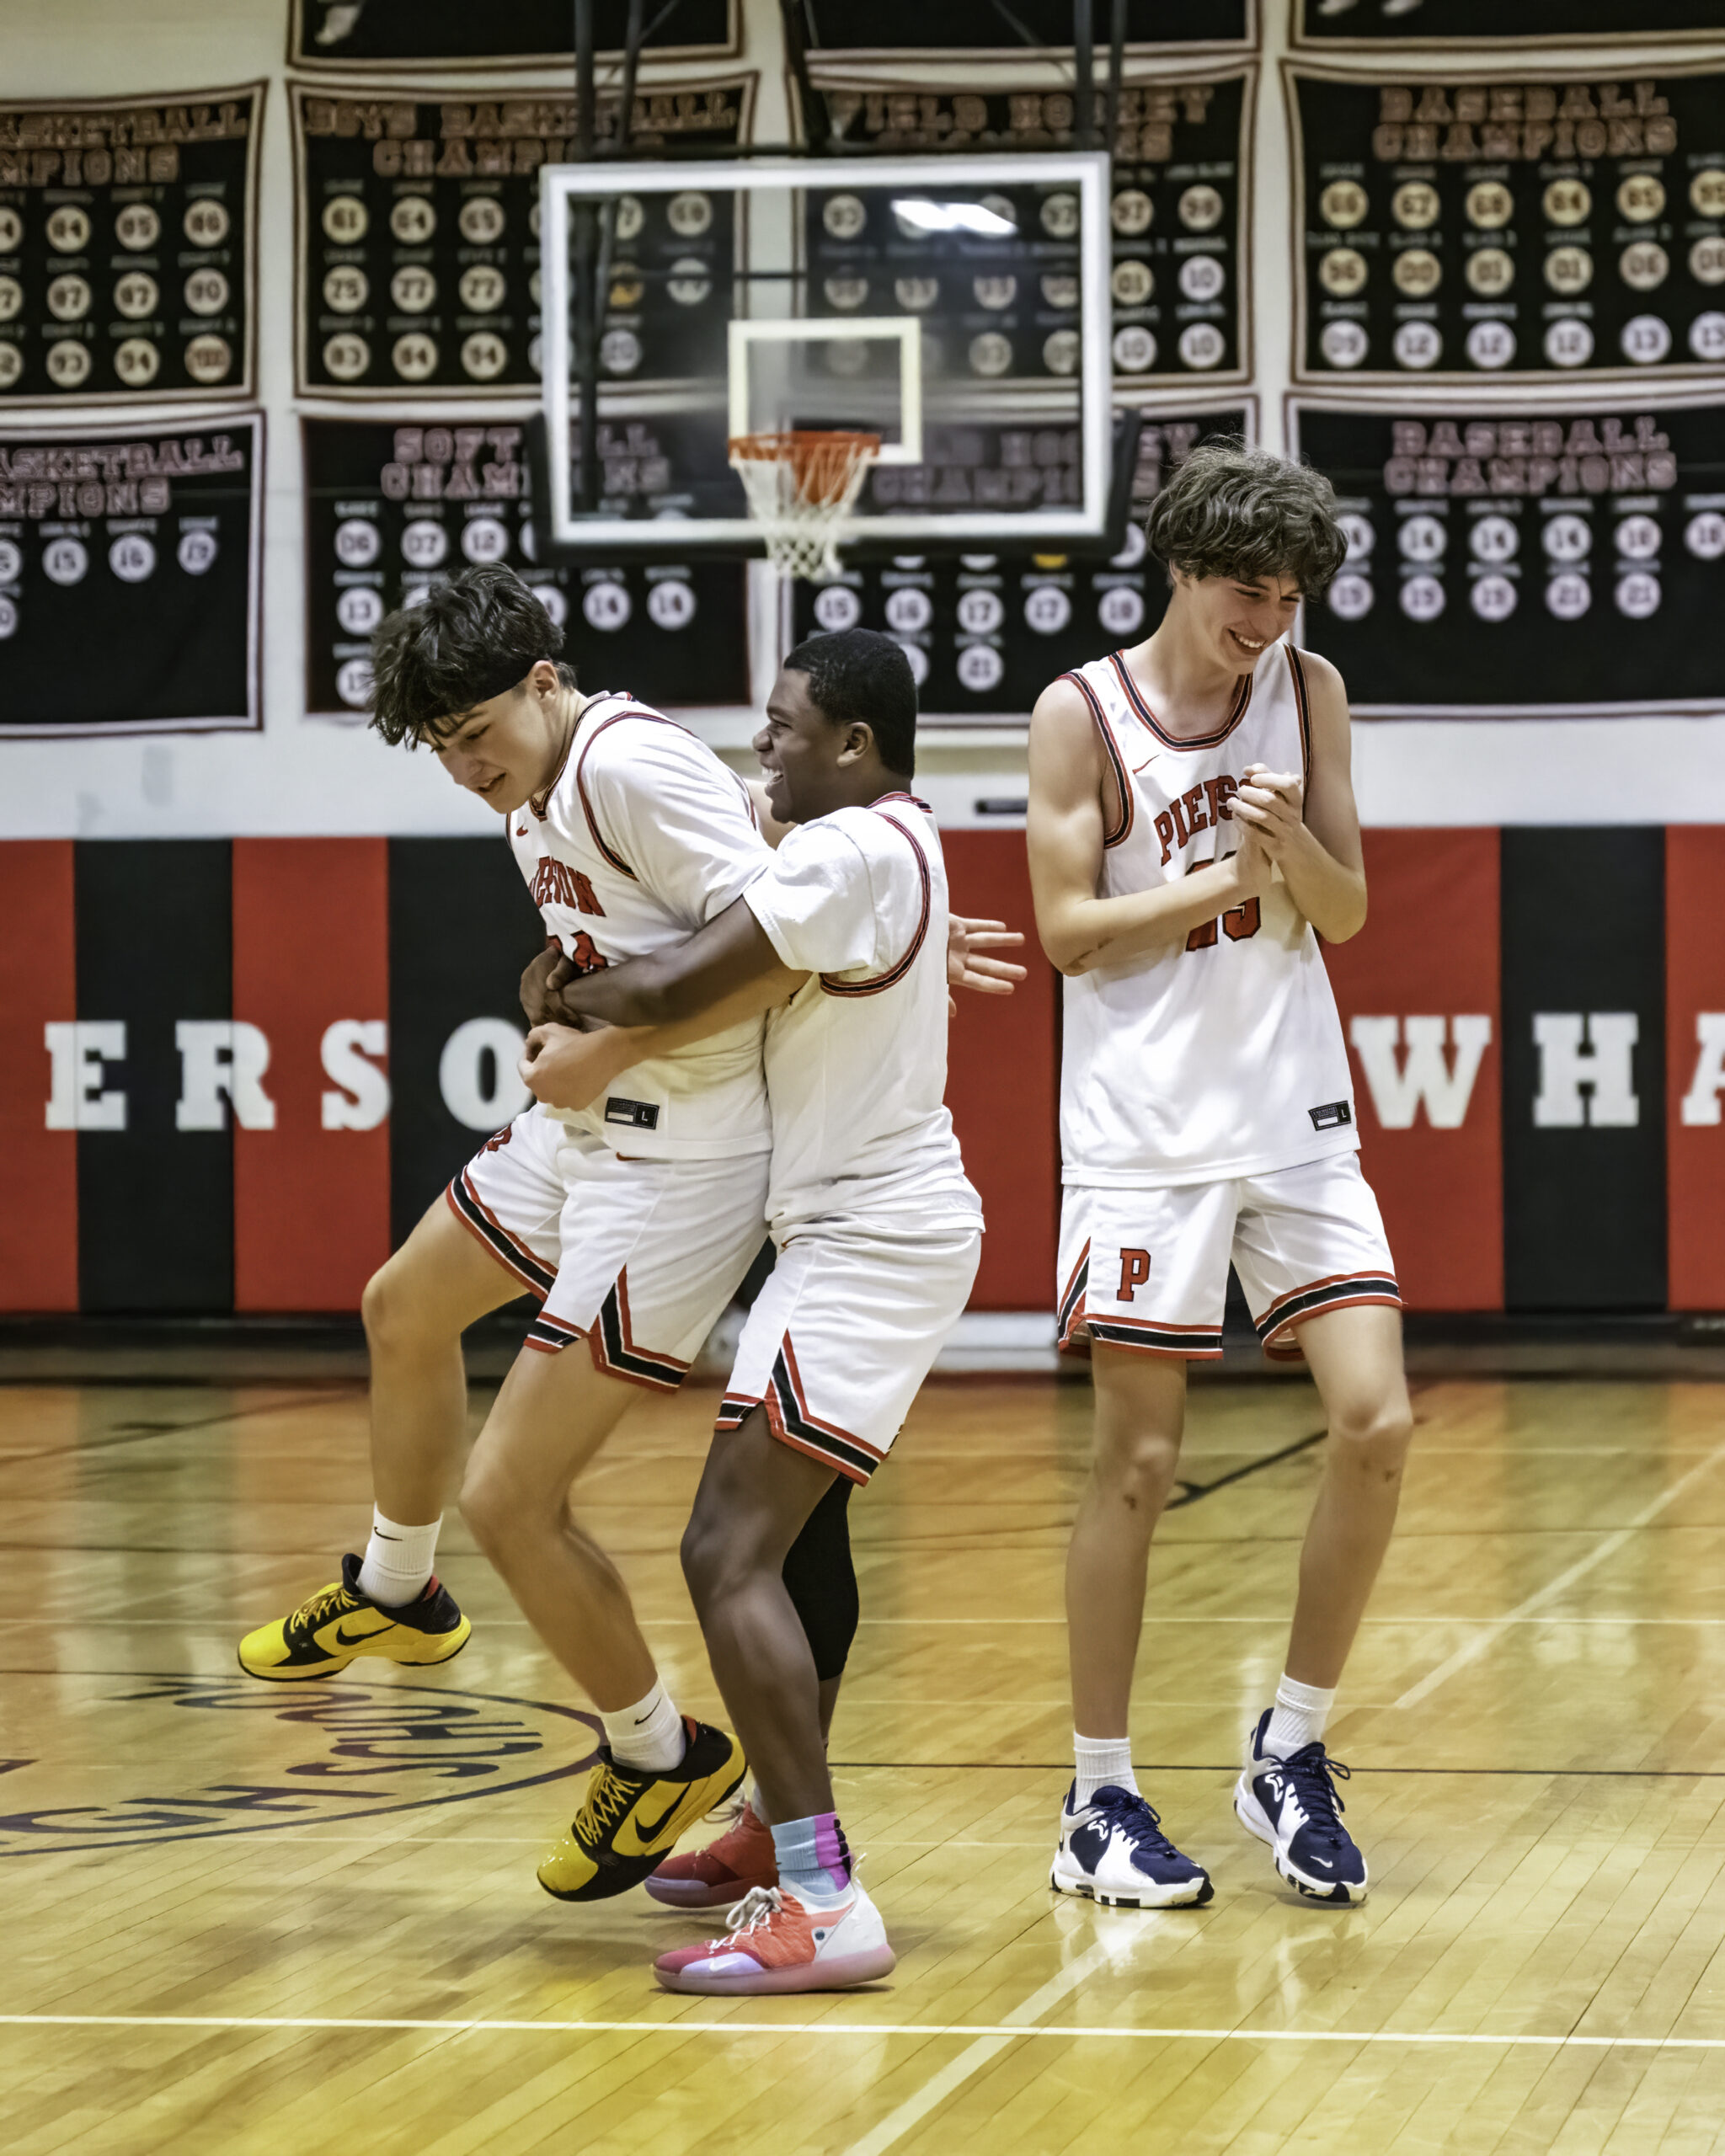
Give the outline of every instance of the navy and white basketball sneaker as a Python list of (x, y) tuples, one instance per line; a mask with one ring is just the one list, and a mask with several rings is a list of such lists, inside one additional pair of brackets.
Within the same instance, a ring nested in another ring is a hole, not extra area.
[(1055, 1891), (1085, 1897), (1108, 1906), (1151, 1908), (1204, 1904), (1213, 1897), (1212, 1882), (1204, 1870), (1178, 1850), (1160, 1831), (1159, 1816), (1142, 1796), (1110, 1784), (1098, 1788), (1087, 1805), (1075, 1806), (1076, 1780), (1063, 1805), (1059, 1845), (1051, 1867), (1049, 1883)]
[(1337, 1904), (1357, 1904), (1367, 1898), (1368, 1880), (1365, 1860), (1338, 1816), (1344, 1807), (1334, 1787), (1335, 1778), (1349, 1779), (1348, 1768), (1328, 1758), (1321, 1740), (1310, 1742), (1285, 1759), (1263, 1751), (1271, 1710), (1265, 1710), (1249, 1739), (1248, 1760), (1234, 1793), (1236, 1814), (1249, 1832), (1270, 1845), (1277, 1871), (1304, 1896)]

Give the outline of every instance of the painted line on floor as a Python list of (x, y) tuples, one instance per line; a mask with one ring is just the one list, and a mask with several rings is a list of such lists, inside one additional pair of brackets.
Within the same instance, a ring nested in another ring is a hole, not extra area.
[(1477, 1634), (1401, 1695), (1392, 1705), (1400, 1710), (1420, 1705), (1445, 1682), (1487, 1653), (1508, 1627), (1530, 1617), (1616, 1554), (1725, 1457), (1725, 1446), (1720, 1446), (1599, 1545), (1503, 1616), (1490, 1621)]
[(996, 2028), (976, 2030), (974, 2041), (846, 2150), (846, 2156), (881, 2156), (1022, 2035), (1041, 2032), (1032, 2025), (1092, 1974), (1108, 1967), (1110, 1957), (1107, 1943), (1098, 1940), (1007, 2015)]
[[(982, 2039), (990, 2045), (989, 2057), (1006, 2044), (1026, 2038), (1131, 2040), (1135, 2041), (1494, 2047), (1504, 2049), (1725, 2051), (1725, 2038), (1375, 2031), (1281, 2030), (1021, 2023), (1011, 2015), (996, 2024), (863, 2023), (834, 2020), (778, 2021), (713, 2020), (437, 2019), (124, 2015), (0, 2014), (0, 2027), (211, 2029), (264, 2031), (389, 2031), (441, 2035), (518, 2033), (552, 2036), (611, 2033), (732, 2036), (740, 2035)], [(1063, 1972), (1014, 2013), (1028, 2016), (1046, 2009), (1108, 1962), (1107, 1951), (1097, 1946)], [(877, 2150), (873, 2139), (852, 2149), (850, 2156)]]

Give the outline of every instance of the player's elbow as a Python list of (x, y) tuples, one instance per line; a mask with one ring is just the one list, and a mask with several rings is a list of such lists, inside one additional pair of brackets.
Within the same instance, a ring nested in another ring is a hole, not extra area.
[(1355, 898), (1342, 902), (1335, 908), (1333, 918), (1325, 923), (1322, 931), (1326, 942), (1332, 944), (1346, 942), (1359, 934), (1366, 923), (1368, 908), (1365, 893), (1362, 889)]
[(1039, 915), (1037, 924), (1039, 941), (1049, 962), (1062, 974), (1071, 974), (1085, 971), (1087, 960), (1093, 956), (1095, 940), (1093, 931), (1087, 935), (1081, 923), (1066, 920), (1057, 914), (1047, 918)]

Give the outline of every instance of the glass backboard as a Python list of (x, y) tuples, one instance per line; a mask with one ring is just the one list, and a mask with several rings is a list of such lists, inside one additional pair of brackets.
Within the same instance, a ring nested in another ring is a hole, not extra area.
[[(882, 446), (846, 526), (846, 536), (889, 544), (1076, 542), (1105, 532), (1111, 474), (1108, 162), (1100, 152), (1044, 155), (667, 163), (546, 167), (542, 178), (545, 403), (553, 546), (758, 551), (759, 535), (726, 449), (732, 435), (800, 429), (858, 429), (879, 435)], [(592, 418), (583, 429), (583, 383), (592, 385)]]

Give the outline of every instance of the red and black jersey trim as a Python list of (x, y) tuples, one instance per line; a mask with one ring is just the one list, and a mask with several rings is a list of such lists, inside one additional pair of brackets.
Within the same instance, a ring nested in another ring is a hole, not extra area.
[(1086, 1314), (1084, 1323), (1092, 1343), (1131, 1353), (1179, 1359), (1217, 1359), (1222, 1355), (1222, 1334), (1220, 1326), (1185, 1326), (1114, 1315), (1103, 1318), (1092, 1311)]
[(825, 973), (819, 977), (823, 991), (835, 996), (852, 998), (877, 995), (895, 985), (908, 974), (924, 945), (932, 917), (932, 874), (923, 846), (909, 826), (893, 815), (883, 814), (883, 820), (901, 833), (911, 846), (918, 867), (921, 888), (921, 908), (919, 923), (905, 953), (895, 966), (882, 974), (858, 981), (851, 981)]
[(808, 1408), (790, 1337), (787, 1332), (776, 1355), (764, 1404), (773, 1435), (793, 1449), (828, 1465), (855, 1483), (866, 1484), (885, 1455), (857, 1437), (814, 1416)]
[(610, 846), (601, 832), (585, 784), (583, 774), (585, 762), (599, 737), (612, 725), (630, 719), (646, 719), (686, 733), (690, 731), (661, 714), (618, 694), (625, 707), (609, 715), (595, 725), (583, 744), (576, 763), (576, 786), (584, 815), (595, 846), (607, 864), (630, 880), (639, 881), (634, 869)]
[(1082, 1344), (1075, 1336), (1075, 1328), (1083, 1326), (1085, 1315), (1085, 1299), (1088, 1279), (1091, 1243), (1087, 1239), (1060, 1297), (1057, 1315), (1057, 1349), (1061, 1352), (1073, 1351)]
[(1120, 844), (1130, 832), (1135, 819), (1135, 803), (1123, 759), (1101, 700), (1081, 669), (1073, 670), (1062, 677), (1076, 685), (1086, 699), (1114, 776), (1119, 803), (1119, 813), (1112, 828), (1104, 830), (1103, 844), (1105, 851)]
[(679, 1358), (642, 1348), (633, 1340), (631, 1328), (626, 1267), (619, 1275), (602, 1304), (597, 1322), (587, 1336), (595, 1365), (602, 1371), (652, 1390), (675, 1390), (680, 1386), (691, 1365)]
[[(527, 805), (537, 819), (542, 822), (547, 820), (549, 801), (568, 764), (568, 759), (581, 721), (597, 704), (609, 701), (618, 701), (633, 705), (633, 700), (630, 691), (602, 691), (587, 700), (564, 747), (563, 754), (550, 779), (540, 792), (530, 797)], [(524, 828), (517, 835), (526, 836)]]
[(1272, 1336), (1324, 1310), (1356, 1305), (1402, 1305), (1398, 1283), (1394, 1276), (1383, 1271), (1369, 1271), (1323, 1278), (1279, 1297), (1254, 1323), (1258, 1339), (1269, 1353), (1279, 1357), (1297, 1355), (1298, 1350), (1269, 1345)]
[(722, 1401), (714, 1424), (715, 1431), (733, 1431), (740, 1428), (749, 1414), (762, 1406), (762, 1401), (756, 1396), (737, 1395), (727, 1392)]
[(1113, 667), (1133, 712), (1164, 746), (1178, 751), (1196, 751), (1213, 747), (1224, 741), (1242, 720), (1252, 700), (1256, 675), (1255, 670), (1239, 675), (1236, 696), (1228, 715), (1219, 729), (1200, 736), (1181, 737), (1170, 734), (1162, 726), (1149, 707), (1119, 652), (1110, 654), (1106, 663)]
[(1302, 788), (1309, 790), (1311, 766), (1311, 742), (1308, 683), (1301, 655), (1290, 643), (1286, 648), (1301, 741), (1302, 763)]
[[(555, 1282), (556, 1269), (542, 1261), (527, 1245), (510, 1233), (477, 1194), (468, 1171), (464, 1170), (446, 1186), (446, 1198), (457, 1218), (531, 1292), (542, 1299)], [(503, 1143), (507, 1141), (507, 1130), (499, 1135)]]
[(631, 1333), (626, 1267), (604, 1299), (595, 1323), (585, 1329), (543, 1310), (528, 1331), (525, 1344), (542, 1353), (556, 1353), (585, 1337), (597, 1370), (655, 1391), (676, 1391), (691, 1367), (679, 1358), (643, 1349), (634, 1341)]
[(581, 1329), (542, 1310), (526, 1334), (525, 1346), (537, 1352), (555, 1354), (584, 1337)]

